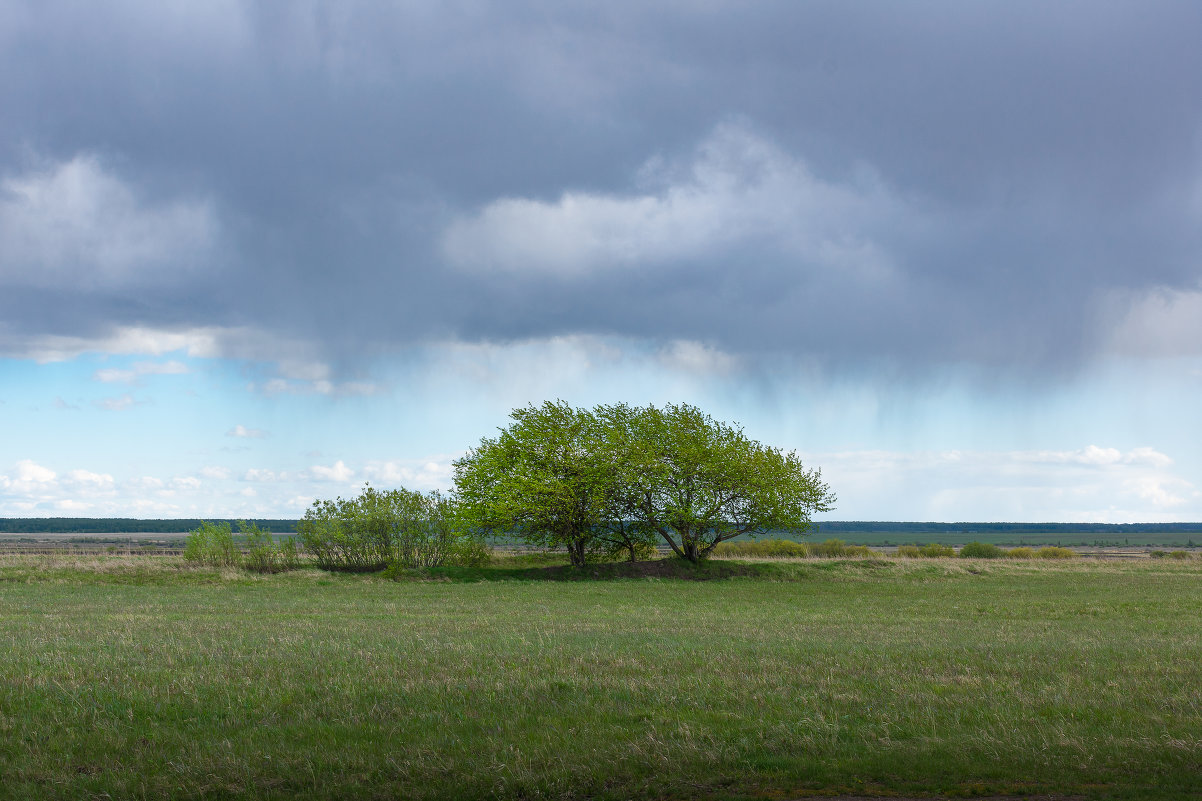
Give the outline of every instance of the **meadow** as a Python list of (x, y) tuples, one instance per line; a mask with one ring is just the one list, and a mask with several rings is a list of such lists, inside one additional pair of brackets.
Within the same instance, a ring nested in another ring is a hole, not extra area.
[(618, 578), (621, 568), (575, 571), (522, 557), (489, 568), (412, 571), (396, 579), (306, 570), (270, 575), (191, 566), (176, 557), (54, 557), (3, 555), (0, 563), (0, 779), (4, 798), (783, 798), (850, 795), (970, 796), (1051, 794), (1087, 798), (1192, 798), (1202, 792), (1202, 559), (1086, 562), (867, 559), (713, 562), (700, 571), (666, 571), (663, 578)]

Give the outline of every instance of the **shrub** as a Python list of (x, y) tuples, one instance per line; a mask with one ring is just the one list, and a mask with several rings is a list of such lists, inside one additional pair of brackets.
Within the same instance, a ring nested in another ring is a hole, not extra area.
[(299, 558), (293, 537), (287, 537), (279, 543), (275, 542), (271, 533), (252, 523), (239, 522), (239, 533), (246, 537), (247, 549), (243, 563), (245, 568), (254, 572), (265, 573), (285, 572), (295, 569), (299, 566)]
[(920, 558), (922, 555), (918, 546), (914, 545), (899, 545), (896, 552), (898, 557), (905, 558)]
[(845, 555), (847, 547), (844, 541), (837, 539), (828, 539), (823, 542), (810, 545), (810, 551), (811, 555), (819, 557), (837, 557)]
[(214, 524), (202, 521), (199, 527), (190, 532), (186, 541), (183, 555), (185, 560), (217, 567), (236, 566), (241, 562), (241, 554), (234, 542), (229, 522)]
[(1152, 558), (1164, 558), (1168, 556), (1168, 552), (1161, 550), (1154, 550), (1149, 553)]
[(1032, 548), (1026, 547), (1018, 547), (1005, 551), (1005, 557), (1013, 559), (1030, 559), (1034, 558), (1034, 552)]
[(492, 549), (479, 537), (463, 537), (452, 546), (449, 563), (466, 567), (482, 567), (488, 565), (492, 560)]
[(938, 543), (929, 543), (920, 547), (920, 555), (925, 558), (948, 558), (953, 557), (957, 554), (952, 546)]
[(714, 550), (715, 555), (729, 557), (776, 558), (803, 558), (809, 556), (811, 552), (811, 548), (805, 544), (788, 540), (773, 539), (761, 541), (737, 542), (730, 541), (719, 543)]
[(846, 557), (872, 557), (881, 555), (878, 552), (874, 551), (863, 545), (844, 546), (841, 556)]
[(1072, 559), (1075, 555), (1071, 549), (1057, 546), (1048, 546), (1038, 549), (1035, 553), (1035, 557), (1042, 559)]
[(313, 554), (319, 566), (327, 569), (357, 571), (379, 570), (393, 563), (403, 568), (431, 567), (463, 561), (476, 562), (487, 561), (489, 551), (480, 537), (470, 532), (462, 525), (454, 505), (437, 491), (426, 494), (401, 488), (382, 492), (367, 485), (358, 498), (316, 501), (296, 527), (306, 549)]
[(1184, 560), (1189, 558), (1189, 553), (1183, 550), (1176, 550), (1169, 553), (1169, 557), (1175, 559), (1180, 560)]
[(962, 558), (992, 559), (1002, 557), (1004, 553), (1000, 548), (990, 543), (972, 542), (963, 546), (958, 555)]

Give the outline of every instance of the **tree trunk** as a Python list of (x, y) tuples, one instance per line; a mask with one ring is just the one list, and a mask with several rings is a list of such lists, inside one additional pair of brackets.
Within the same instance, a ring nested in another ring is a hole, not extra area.
[(632, 563), (639, 561), (637, 559), (636, 546), (633, 544), (628, 544), (629, 557), (629, 561)]
[(684, 552), (685, 558), (694, 563), (698, 563), (700, 560), (700, 555), (697, 543), (693, 541), (688, 541), (684, 543)]
[(585, 545), (584, 540), (575, 540), (568, 543), (568, 551), (571, 564), (576, 567), (584, 567), (586, 563), (585, 556)]

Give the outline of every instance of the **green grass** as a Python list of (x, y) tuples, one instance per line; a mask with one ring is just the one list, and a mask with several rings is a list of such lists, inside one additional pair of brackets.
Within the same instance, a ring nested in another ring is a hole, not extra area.
[(1197, 798), (1202, 785), (1202, 561), (1140, 563), (873, 559), (711, 564), (691, 578), (622, 578), (624, 567), (597, 567), (597, 580), (565, 580), (572, 572), (538, 557), (483, 571), (415, 573), (400, 581), (311, 570), (257, 577), (235, 570), (194, 569), (168, 558), (65, 559), (0, 556), (0, 795), (6, 798), (750, 798), (834, 794), (1074, 794), (1086, 797)]

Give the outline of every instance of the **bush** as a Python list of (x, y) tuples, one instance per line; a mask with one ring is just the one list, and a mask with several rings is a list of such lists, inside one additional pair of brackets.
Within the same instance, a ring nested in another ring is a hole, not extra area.
[(847, 546), (844, 541), (837, 539), (828, 539), (823, 542), (809, 545), (810, 555), (818, 557), (837, 557), (845, 555)]
[(190, 532), (186, 541), (183, 555), (185, 560), (216, 567), (237, 566), (241, 561), (241, 553), (234, 543), (230, 525), (226, 522), (215, 524), (202, 521), (199, 527)]
[(1034, 552), (1032, 548), (1026, 547), (1018, 547), (1005, 551), (1005, 557), (1013, 559), (1030, 559), (1034, 558)]
[(714, 554), (718, 556), (730, 557), (773, 558), (805, 558), (811, 554), (811, 548), (805, 544), (788, 540), (773, 539), (760, 541), (740, 542), (729, 541), (720, 543), (715, 547)]
[(1154, 550), (1149, 553), (1152, 558), (1164, 558), (1168, 556), (1168, 552), (1161, 550)]
[(896, 552), (898, 557), (905, 558), (920, 558), (922, 555), (918, 546), (914, 545), (899, 545)]
[(845, 546), (841, 556), (855, 558), (880, 556), (878, 552), (874, 551), (863, 545), (854, 545), (850, 546)]
[(948, 558), (953, 557), (957, 554), (952, 546), (938, 543), (929, 543), (920, 547), (920, 555), (925, 558)]
[(1072, 559), (1075, 555), (1071, 549), (1057, 546), (1048, 546), (1038, 549), (1035, 553), (1035, 558), (1046, 559)]
[(296, 527), (306, 549), (313, 554), (319, 566), (329, 570), (372, 571), (394, 564), (402, 568), (418, 568), (465, 562), (480, 563), (488, 560), (488, 549), (481, 538), (469, 532), (462, 524), (453, 503), (436, 491), (426, 494), (401, 488), (382, 492), (367, 485), (358, 498), (316, 501)]
[(247, 549), (242, 565), (248, 570), (261, 573), (275, 573), (293, 570), (299, 566), (299, 557), (293, 537), (287, 537), (277, 544), (274, 540), (272, 534), (252, 523), (239, 522), (239, 533), (246, 537)]
[(997, 546), (989, 543), (976, 542), (972, 542), (963, 546), (959, 553), (959, 558), (967, 558), (990, 559), (1001, 558), (1004, 554), (1003, 550)]
[(1183, 550), (1176, 550), (1169, 553), (1169, 557), (1175, 559), (1180, 560), (1184, 560), (1189, 558), (1189, 553)]

